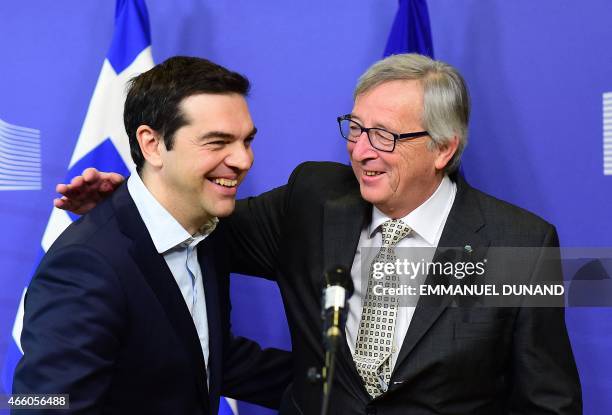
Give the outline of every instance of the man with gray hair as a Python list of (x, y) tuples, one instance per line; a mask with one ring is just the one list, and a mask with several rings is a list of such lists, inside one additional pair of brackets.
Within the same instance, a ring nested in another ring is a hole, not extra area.
[[(542, 267), (540, 250), (559, 247), (555, 228), (537, 216), (473, 189), (457, 172), (462, 152), (466, 145), (470, 102), (463, 77), (452, 66), (415, 54), (394, 55), (374, 64), (358, 81), (351, 113), (337, 117), (341, 135), (346, 141), (352, 168), (336, 163), (307, 162), (297, 167), (286, 185), (259, 196), (238, 202), (234, 214), (220, 224), (227, 231), (233, 272), (275, 279), (281, 289), (292, 338), (294, 362), (293, 384), (285, 396), (281, 414), (314, 414), (320, 410), (322, 387), (306, 378), (309, 368), (323, 366), (324, 352), (321, 340), (321, 289), (324, 271), (338, 263), (350, 269), (355, 291), (349, 302), (345, 342), (339, 347), (330, 413), (337, 414), (579, 414), (582, 410), (580, 384), (565, 326), (563, 308), (513, 308), (451, 307), (462, 300), (447, 294), (433, 302), (421, 295), (416, 306), (402, 306), (391, 296), (377, 295), (369, 261), (395, 257), (396, 248), (431, 248), (434, 262), (442, 260), (444, 247), (462, 247), (467, 256), (495, 247), (535, 247), (536, 254), (518, 269), (520, 280), (533, 281)], [(88, 173), (89, 187), (97, 188), (111, 181), (112, 176)], [(56, 204), (78, 210), (81, 200), (59, 200)], [(68, 197), (79, 192), (64, 188)]]

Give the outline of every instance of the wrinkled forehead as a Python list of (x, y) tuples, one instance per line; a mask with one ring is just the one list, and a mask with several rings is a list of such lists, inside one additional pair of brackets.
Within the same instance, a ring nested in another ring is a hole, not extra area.
[(423, 88), (421, 82), (414, 80), (394, 80), (379, 84), (356, 96), (353, 108), (351, 115), (365, 122), (383, 124), (387, 126), (401, 127), (406, 122), (413, 123), (421, 119), (423, 112)]

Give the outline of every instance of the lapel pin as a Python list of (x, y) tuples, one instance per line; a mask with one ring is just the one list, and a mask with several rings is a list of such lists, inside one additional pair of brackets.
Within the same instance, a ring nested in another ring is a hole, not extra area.
[(469, 254), (471, 254), (473, 251), (473, 247), (472, 249), (471, 245), (467, 245), (464, 247), (464, 251)]

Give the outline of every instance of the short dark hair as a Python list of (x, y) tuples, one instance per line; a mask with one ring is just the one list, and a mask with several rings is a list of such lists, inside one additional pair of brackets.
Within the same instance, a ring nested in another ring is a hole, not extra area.
[(180, 105), (184, 99), (194, 95), (203, 93), (214, 94), (225, 94), (234, 93), (247, 96), (250, 88), (250, 84), (247, 78), (205, 59), (194, 57), (175, 56), (131, 79), (128, 83), (127, 95), (124, 108), (124, 124), (129, 140), (132, 157), (138, 172), (143, 167), (144, 159), (136, 135), (136, 131), (140, 125), (147, 125), (157, 132), (163, 137), (165, 146), (168, 150), (172, 149), (175, 132), (188, 122), (181, 110)]

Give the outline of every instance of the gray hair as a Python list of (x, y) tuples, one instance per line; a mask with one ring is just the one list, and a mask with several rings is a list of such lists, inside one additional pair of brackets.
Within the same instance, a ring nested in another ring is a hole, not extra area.
[(422, 125), (428, 132), (432, 140), (430, 148), (439, 147), (449, 142), (454, 136), (458, 137), (459, 142), (457, 150), (445, 168), (446, 173), (452, 173), (458, 168), (462, 154), (467, 144), (468, 127), (470, 108), (469, 94), (464, 80), (457, 70), (450, 65), (419, 54), (398, 54), (386, 58), (375, 63), (360, 77), (354, 92), (354, 99), (377, 86), (386, 82), (398, 80), (417, 80), (422, 84), (424, 92), (424, 107), (422, 119)]

